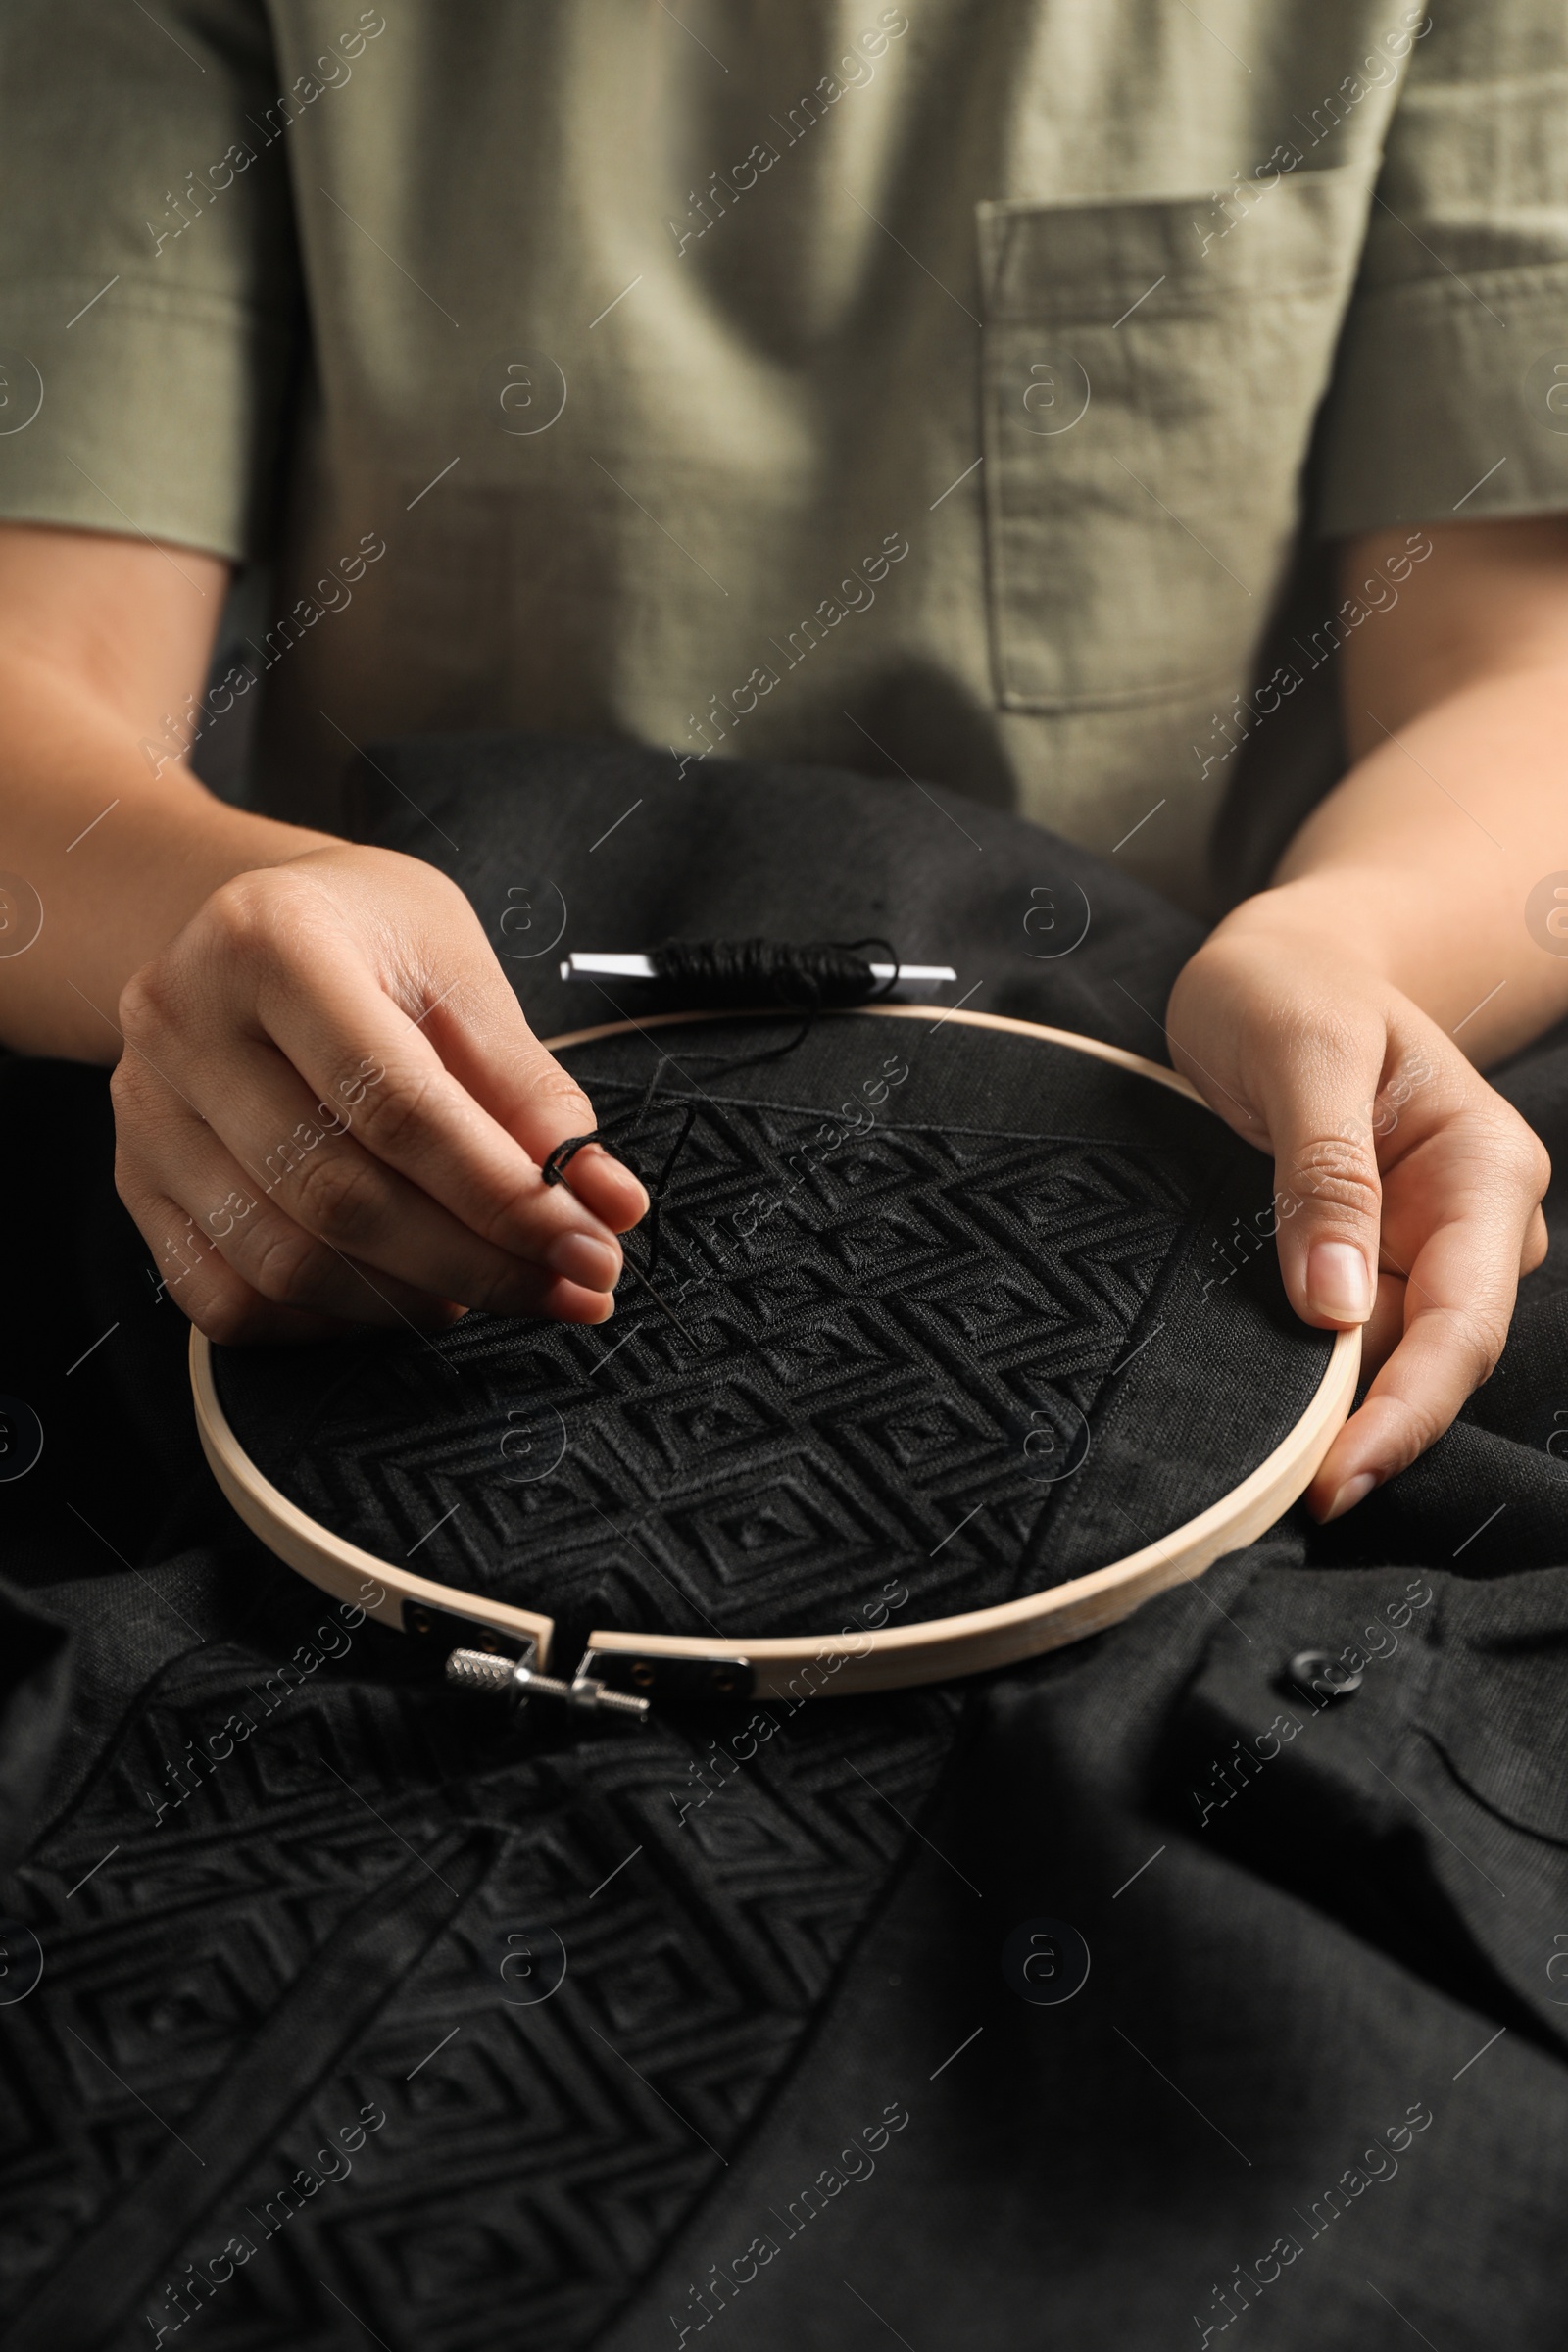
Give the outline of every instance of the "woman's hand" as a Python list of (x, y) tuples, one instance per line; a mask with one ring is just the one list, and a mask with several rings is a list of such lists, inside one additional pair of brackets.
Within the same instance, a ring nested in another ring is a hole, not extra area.
[(314, 1339), (357, 1323), (435, 1329), (468, 1306), (592, 1324), (610, 1317), (622, 1253), (614, 1237), (644, 1214), (648, 1197), (632, 1173), (595, 1146), (572, 1156), (564, 1183), (546, 1188), (539, 1164), (554, 1146), (596, 1125), (589, 1100), (533, 1036), (463, 893), (431, 866), (389, 851), (334, 843), (223, 882), (170, 943), (129, 980), (119, 1003), (125, 1047), (113, 1078), (119, 1192), (153, 1251), (172, 1296), (207, 1334), (223, 1342)]
[(1551, 1172), (1544, 1147), (1441, 1028), (1371, 964), (1357, 964), (1341, 936), (1323, 933), (1288, 887), (1247, 902), (1219, 926), (1181, 973), (1168, 1009), (1168, 1035), (1174, 1062), (1235, 1131), (1273, 1155), (1279, 1260), (1290, 1300), (1305, 1321), (1320, 1327), (1366, 1326), (1365, 1364), (1378, 1373), (1362, 1404), (1336, 1437), (1306, 1495), (1317, 1517), (1335, 1518), (1431, 1446), (1495, 1364), (1508, 1330), (1518, 1279), (1544, 1257), (1547, 1237), (1540, 1203)]
[(572, 1157), (564, 1183), (546, 1188), (538, 1164), (557, 1143), (594, 1128), (590, 1102), (532, 1036), (471, 910), (454, 884), (417, 859), (344, 843), (215, 799), (181, 758), (203, 696), (229, 572), (215, 556), (106, 533), (0, 524), (0, 807), (8, 858), (43, 914), (33, 942), (0, 959), (0, 1040), (24, 1053), (113, 1060), (120, 1189), (179, 1305), (221, 1340), (307, 1339), (360, 1324), (441, 1326), (468, 1305), (596, 1324), (611, 1314), (623, 1232), (648, 1206), (641, 1184), (608, 1154), (591, 1147)]

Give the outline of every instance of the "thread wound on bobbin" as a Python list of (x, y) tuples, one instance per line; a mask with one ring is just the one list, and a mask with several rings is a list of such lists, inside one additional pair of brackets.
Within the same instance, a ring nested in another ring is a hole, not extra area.
[(655, 978), (675, 990), (685, 1004), (708, 1008), (744, 1007), (772, 1004), (796, 1012), (862, 1004), (888, 992), (892, 984), (877, 978), (860, 949), (878, 948), (897, 965), (898, 956), (887, 941), (785, 943), (761, 938), (735, 941), (664, 941), (649, 952)]

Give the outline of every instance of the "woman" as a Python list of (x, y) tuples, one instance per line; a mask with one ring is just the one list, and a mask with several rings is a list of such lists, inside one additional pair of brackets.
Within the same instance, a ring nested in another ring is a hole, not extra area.
[[(941, 871), (982, 858), (961, 794), (1036, 818), (1213, 922), (1168, 1004), (1169, 1052), (1223, 1119), (1273, 1158), (1277, 1246), (1294, 1307), (1317, 1326), (1364, 1325), (1377, 1375), (1311, 1490), (1330, 1518), (1415, 1460), (1491, 1371), (1544, 1238), (1543, 1146), (1480, 1072), (1568, 1013), (1568, 870), (1561, 776), (1568, 684), (1568, 19), (1546, 0), (1061, 0), (437, 6), (437, 0), (11, 0), (0, 35), (0, 1039), (23, 1054), (113, 1065), (120, 1187), (162, 1281), (68, 1280), (97, 1158), (91, 1074), (15, 1064), (11, 1302), (50, 1427), (6, 1574), (47, 1588), (48, 1616), (0, 1589), (0, 1821), (22, 1863), (6, 1895), (0, 2289), (15, 2352), (92, 2341), (493, 2345), (847, 2344), (1209, 2343), (1261, 2300), (1260, 2343), (1558, 2343), (1567, 2112), (1561, 2068), (1563, 1871), (1558, 1302), (1547, 1274), (1490, 1395), (1392, 1494), (1321, 1537), (1292, 1522), (1100, 1641), (959, 1686), (804, 1707), (760, 1745), (673, 1715), (630, 1736), (504, 1735), (416, 1680), (416, 1651), (261, 1557), (154, 1452), (190, 1432), (170, 1299), (222, 1341), (444, 1324), (465, 1306), (602, 1322), (642, 1188), (591, 1150), (551, 1189), (539, 1162), (593, 1112), (530, 1031), (477, 916), (434, 864), (348, 840), (343, 782), (368, 739), (515, 727), (652, 747), (659, 760), (801, 762), (892, 778)], [(647, 791), (597, 858), (699, 858)], [(607, 1590), (642, 1541), (599, 1503)], [(985, 876), (1020, 942), (1032, 874)]]
[[(482, 1306), (592, 1322), (611, 1314), (623, 1232), (646, 1205), (634, 1177), (594, 1152), (550, 1191), (537, 1163), (592, 1112), (529, 1031), (471, 912), (432, 867), (342, 840), (337, 785), (366, 732), (506, 723), (917, 775), (1023, 809), (1215, 913), (1214, 846), (1243, 833), (1273, 850), (1185, 971), (1168, 1009), (1171, 1054), (1219, 1113), (1275, 1158), (1284, 1279), (1308, 1322), (1365, 1325), (1379, 1375), (1314, 1482), (1319, 1514), (1341, 1513), (1432, 1443), (1497, 1359), (1519, 1277), (1544, 1254), (1545, 1152), (1478, 1072), (1568, 1011), (1557, 899), (1568, 605), (1568, 451), (1559, 396), (1568, 220), (1549, 126), (1565, 35), (1556, 10), (1244, 9), (1213, 29), (1193, 12), (882, 9), (846, 36), (822, 13), (360, 12), (225, 4), (166, 13), (12, 12), (5, 263), (10, 432), (0, 441), (1, 773), (22, 952), (0, 963), (0, 1034), (19, 1051), (114, 1063), (121, 1193), (187, 1314), (220, 1339), (281, 1340)], [(281, 1134), (369, 1054), (386, 1070), (349, 1137), (271, 1189), (252, 1181)], [(227, 806), (195, 780), (189, 750), (245, 697), (262, 709), (255, 807)], [(207, 683), (228, 578), (270, 555), (273, 610)]]

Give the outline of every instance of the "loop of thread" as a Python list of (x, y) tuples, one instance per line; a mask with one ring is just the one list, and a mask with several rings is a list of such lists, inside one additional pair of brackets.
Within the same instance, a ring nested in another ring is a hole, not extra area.
[(585, 1134), (565, 1139), (552, 1150), (541, 1164), (541, 1179), (546, 1186), (553, 1186), (564, 1181), (568, 1165), (577, 1152), (587, 1145), (595, 1144), (620, 1160), (647, 1186), (642, 1170), (629, 1152), (600, 1129)]
[[(619, 1160), (642, 1182), (651, 1201), (648, 1222), (649, 1259), (643, 1280), (651, 1286), (660, 1262), (662, 1247), (662, 1197), (663, 1185), (683, 1149), (695, 1115), (695, 1102), (688, 1107), (681, 1133), (658, 1179), (651, 1182), (633, 1154), (612, 1134), (601, 1129), (564, 1140), (550, 1152), (540, 1166), (543, 1184), (551, 1187), (564, 1181), (570, 1162), (578, 1152), (592, 1143)], [(635, 1127), (648, 1107), (647, 1098), (633, 1121)]]

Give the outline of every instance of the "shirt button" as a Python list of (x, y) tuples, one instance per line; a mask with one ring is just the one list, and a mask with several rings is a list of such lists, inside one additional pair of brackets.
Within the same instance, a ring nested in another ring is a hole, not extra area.
[(1334, 1698), (1349, 1695), (1359, 1689), (1363, 1681), (1363, 1670), (1347, 1668), (1333, 1652), (1310, 1648), (1298, 1653), (1292, 1657), (1286, 1669), (1286, 1680), (1306, 1693), (1321, 1692), (1325, 1697)]

